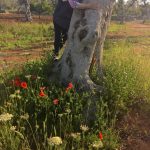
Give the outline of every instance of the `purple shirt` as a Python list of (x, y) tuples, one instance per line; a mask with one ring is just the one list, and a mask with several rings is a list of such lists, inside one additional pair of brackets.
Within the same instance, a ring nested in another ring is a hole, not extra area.
[(68, 0), (69, 3), (72, 8), (77, 8), (80, 3), (79, 4), (79, 0)]

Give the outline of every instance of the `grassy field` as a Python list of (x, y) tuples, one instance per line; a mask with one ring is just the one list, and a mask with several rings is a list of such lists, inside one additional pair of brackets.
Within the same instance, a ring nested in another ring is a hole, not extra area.
[[(48, 83), (47, 77), (50, 63), (52, 63), (51, 54), (52, 47), (49, 41), (53, 40), (53, 28), (51, 24), (34, 22), (30, 24), (29, 23), (13, 22), (10, 25), (6, 20), (0, 23), (0, 61), (6, 64), (1, 66), (2, 70), (0, 90), (0, 150), (22, 150), (26, 149), (41, 150), (71, 150), (75, 149), (80, 150), (91, 150), (93, 149), (114, 150), (118, 149), (123, 150), (148, 150), (150, 145), (150, 129), (149, 131), (150, 123), (149, 117), (150, 113), (149, 105), (150, 101), (150, 50), (150, 40), (147, 39), (150, 37), (150, 25), (137, 22), (132, 22), (121, 25), (114, 22), (111, 23), (104, 47), (104, 79), (100, 80), (95, 71), (95, 67), (91, 73), (91, 78), (96, 82), (102, 84), (105, 89), (103, 93), (77, 93), (72, 84), (67, 87)], [(92, 98), (97, 100), (96, 106), (97, 110), (96, 115), (96, 120), (91, 121), (91, 124), (87, 124), (86, 118), (88, 117), (88, 114), (83, 116), (85, 112), (84, 108), (92, 103)], [(21, 64), (27, 62), (20, 67), (16, 71), (12, 70), (15, 64)], [(36, 54), (40, 51), (40, 55), (34, 58), (33, 49)], [(31, 57), (27, 57), (25, 54), (30, 53)], [(37, 43), (37, 48), (34, 47)], [(18, 63), (19, 56), (20, 58)]]
[(41, 47), (41, 45), (45, 44), (46, 47), (46, 43), (50, 42), (52, 39), (52, 28), (50, 24), (47, 25), (45, 24), (31, 23), (33, 24), (27, 23), (13, 23), (8, 25), (8, 23), (0, 23), (0, 50), (13, 50), (20, 49), (18, 50), (25, 49), (30, 49), (36, 47)]
[(19, 64), (24, 63), (24, 62), (29, 60), (32, 58), (34, 59), (38, 57), (42, 54), (44, 50), (50, 50), (51, 44), (53, 39), (52, 24), (47, 24), (31, 23), (33, 24), (27, 23), (18, 23), (14, 22), (11, 24), (6, 23), (8, 22), (0, 23), (0, 69), (4, 69), (10, 67), (19, 65), (18, 64), (18, 62), (20, 62)]

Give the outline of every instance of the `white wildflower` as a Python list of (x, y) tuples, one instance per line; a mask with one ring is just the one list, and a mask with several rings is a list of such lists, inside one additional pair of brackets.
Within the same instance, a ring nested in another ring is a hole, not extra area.
[(15, 131), (16, 130), (16, 126), (11, 126), (10, 129), (11, 131)]
[(81, 125), (80, 128), (83, 132), (85, 132), (89, 130), (89, 127), (85, 125)]
[(6, 102), (7, 107), (8, 106), (11, 106), (13, 104), (9, 102)]
[(0, 122), (4, 122), (8, 121), (12, 119), (13, 115), (8, 113), (4, 113), (0, 115)]
[(100, 141), (94, 141), (92, 145), (92, 147), (98, 149), (103, 147), (103, 145), (102, 141), (98, 140)]
[(81, 135), (80, 137), (81, 133), (71, 133), (70, 137), (71, 136), (74, 140), (76, 140), (80, 141), (81, 137)]
[(16, 94), (20, 94), (20, 90), (16, 90), (15, 93)]
[(8, 97), (10, 97), (10, 99), (12, 99), (16, 98), (16, 94), (12, 94)]
[(71, 110), (70, 109), (66, 109), (65, 112), (69, 114), (70, 112), (71, 114)]
[(61, 118), (63, 115), (64, 114), (59, 114), (57, 115)]
[(42, 78), (39, 76), (37, 76), (37, 79), (40, 80)]
[(12, 106), (12, 103), (9, 102), (5, 102), (4, 107), (7, 107), (5, 108), (10, 107)]
[(56, 145), (57, 146), (62, 144), (62, 139), (59, 137), (53, 137), (46, 139), (48, 140), (48, 144), (52, 146)]
[(29, 80), (29, 79), (33, 76), (29, 75), (24, 76)]
[(25, 114), (20, 116), (21, 119), (28, 120), (29, 118), (29, 114), (27, 113)]
[(16, 98), (20, 100), (22, 97), (19, 95), (17, 95)]
[(39, 125), (34, 126), (37, 128), (35, 129), (39, 129)]

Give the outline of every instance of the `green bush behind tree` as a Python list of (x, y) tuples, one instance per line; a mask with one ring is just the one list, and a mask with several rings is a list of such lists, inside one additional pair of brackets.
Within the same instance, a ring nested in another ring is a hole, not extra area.
[(35, 3), (31, 2), (31, 11), (38, 14), (40, 18), (41, 13), (42, 14), (52, 14), (53, 13), (53, 9), (54, 9), (52, 4), (51, 4), (46, 1), (43, 1), (39, 3)]

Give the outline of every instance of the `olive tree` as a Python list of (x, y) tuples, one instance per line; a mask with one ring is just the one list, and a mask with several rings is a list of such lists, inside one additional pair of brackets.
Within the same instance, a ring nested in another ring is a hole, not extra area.
[(92, 89), (98, 86), (90, 79), (89, 73), (90, 67), (93, 59), (96, 59), (96, 63), (98, 67), (99, 73), (100, 75), (101, 73), (102, 67), (103, 51), (103, 46), (105, 39), (107, 31), (108, 26), (110, 21), (113, 7), (115, 0), (83, 0), (84, 3), (91, 2), (97, 2), (100, 4), (101, 8), (98, 10), (90, 10), (92, 9), (83, 10), (75, 9), (72, 17), (68, 34), (68, 38), (64, 52), (61, 58), (58, 62), (55, 62), (50, 76), (50, 80), (56, 79), (63, 83), (72, 82), (80, 85), (80, 87), (87, 89)]

